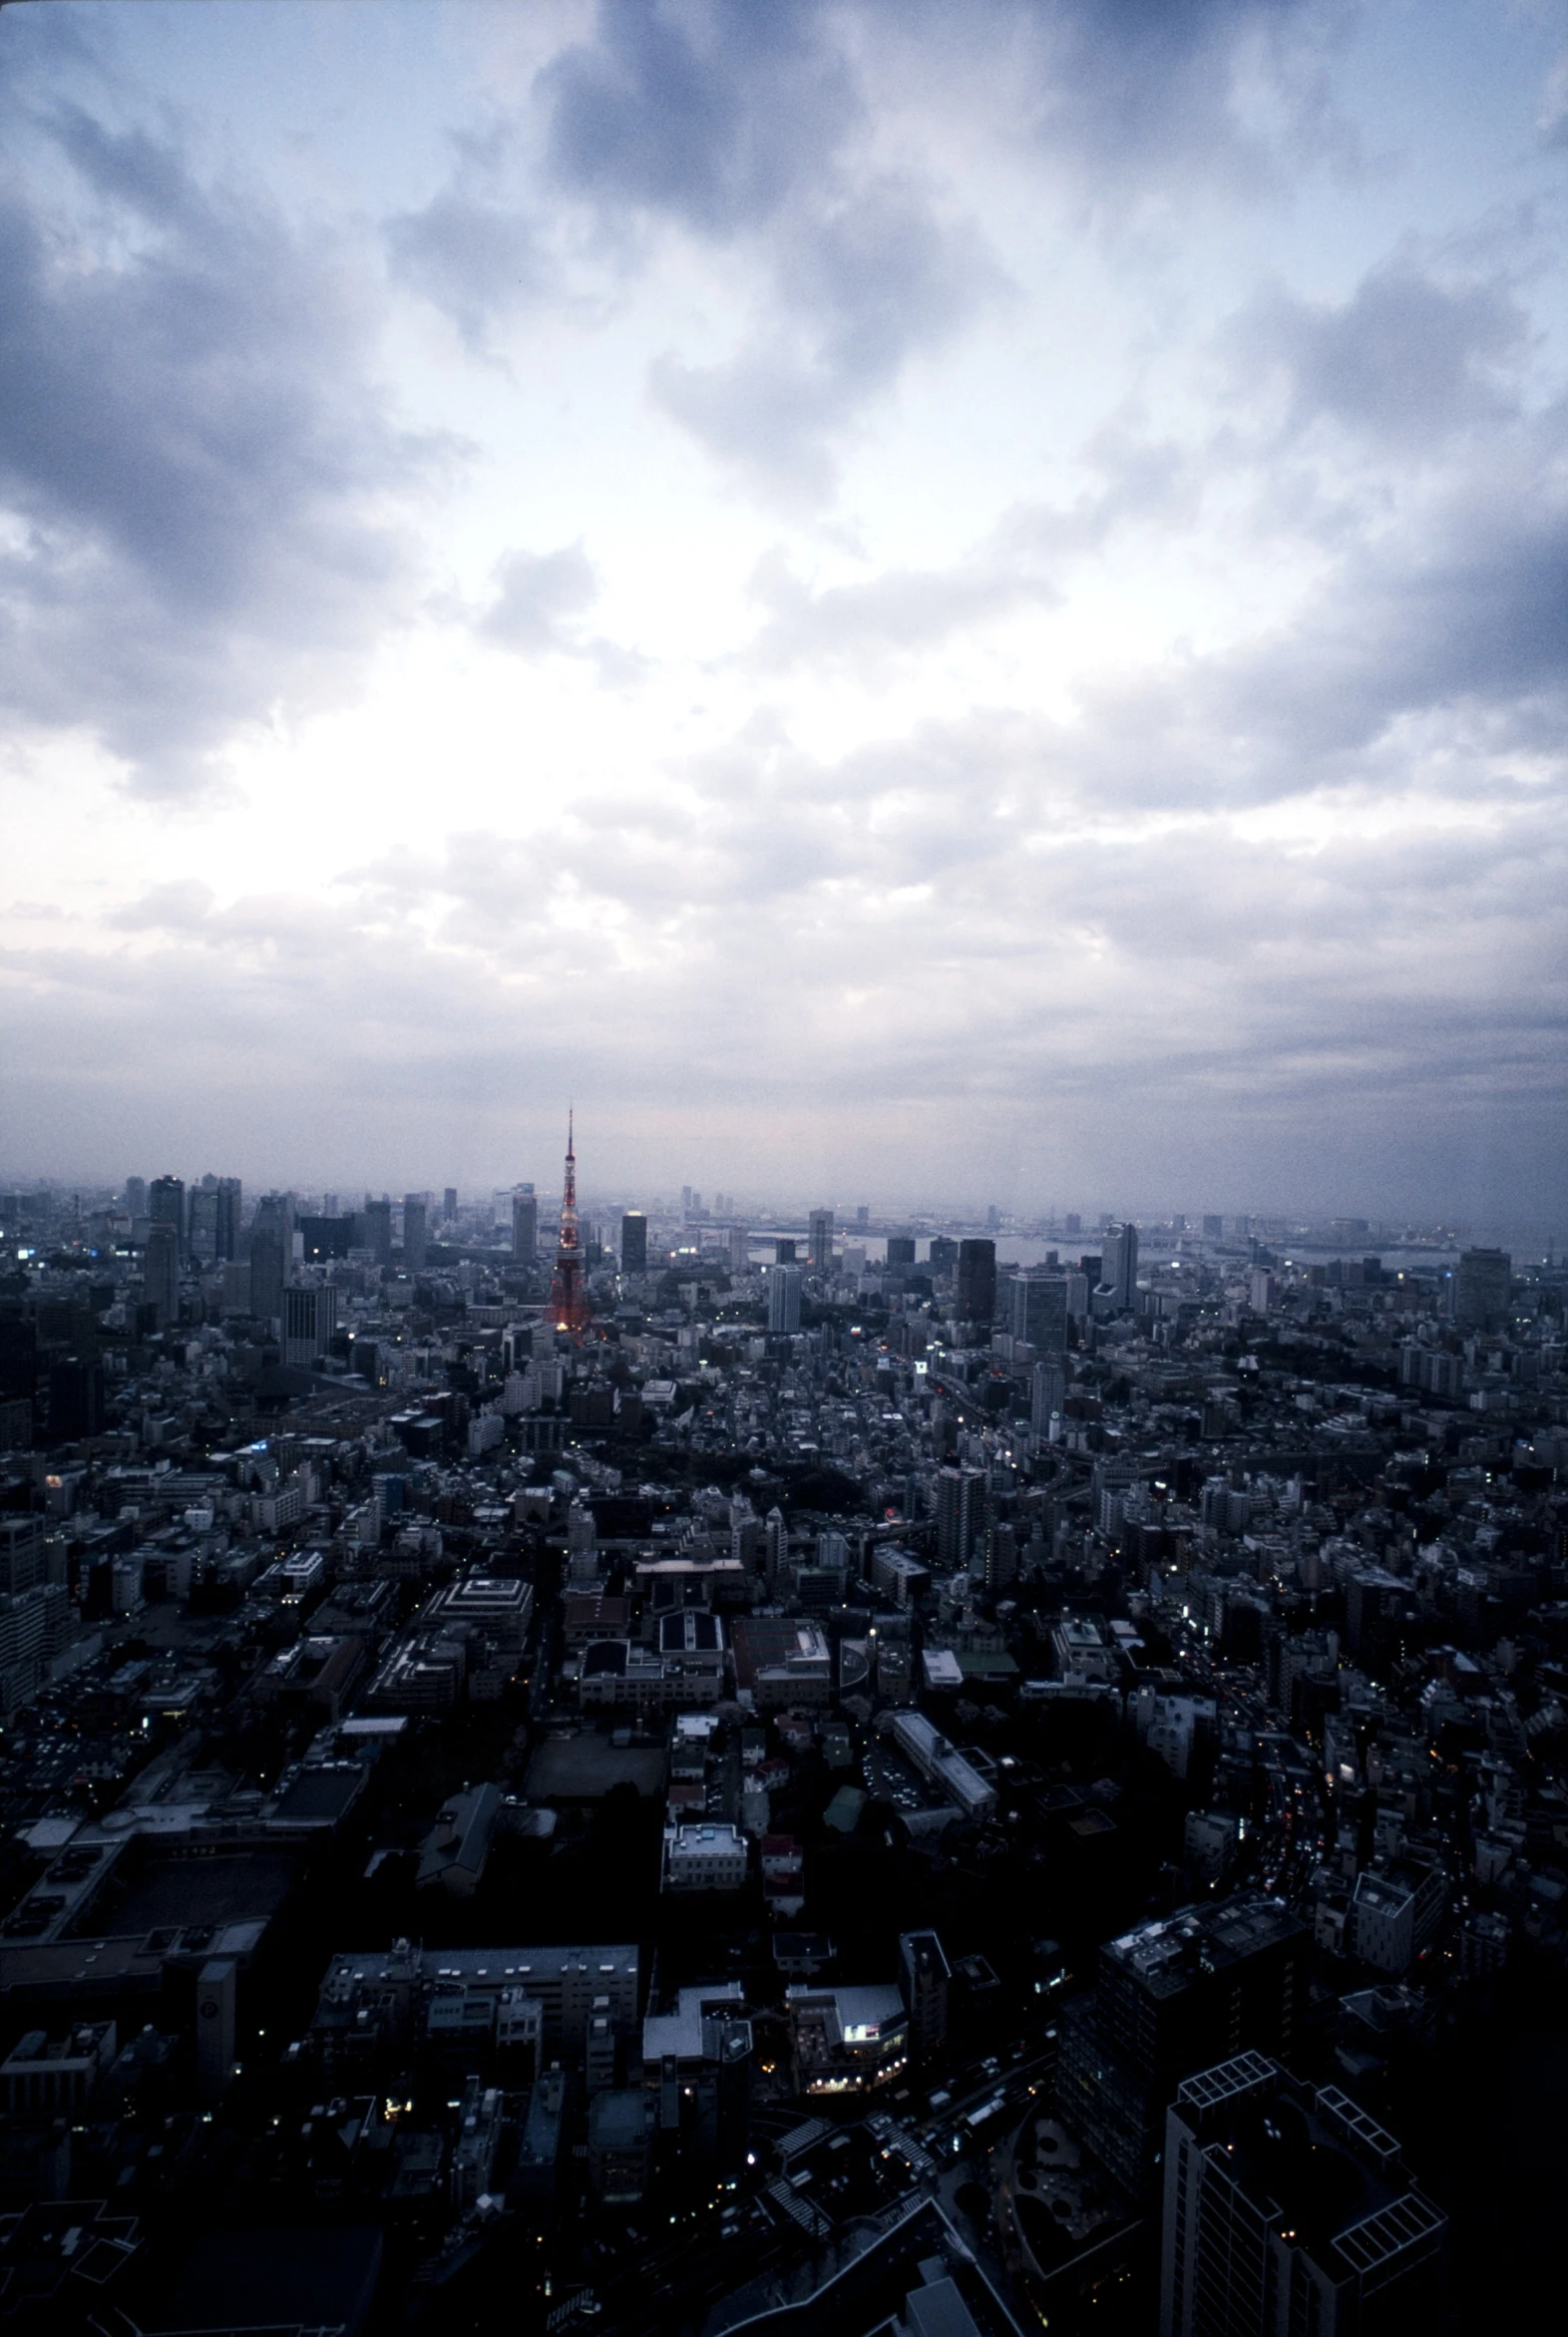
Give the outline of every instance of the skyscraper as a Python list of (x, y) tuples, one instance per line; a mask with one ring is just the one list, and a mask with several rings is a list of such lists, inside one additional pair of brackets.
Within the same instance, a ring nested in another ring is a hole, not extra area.
[(411, 1273), (421, 1272), (426, 1265), (427, 1249), (427, 1203), (424, 1194), (405, 1195), (403, 1221), (403, 1248), (405, 1268)]
[(945, 1466), (938, 1472), (936, 1513), (937, 1565), (943, 1572), (959, 1572), (967, 1570), (985, 1522), (987, 1503), (985, 1474), (972, 1467)]
[(768, 1332), (774, 1336), (787, 1336), (798, 1332), (800, 1325), (801, 1293), (801, 1273), (797, 1267), (776, 1265), (767, 1272), (768, 1308)]
[(149, 1190), (149, 1212), (152, 1222), (172, 1225), (175, 1230), (178, 1258), (183, 1261), (186, 1249), (186, 1191), (184, 1181), (170, 1174), (154, 1180)]
[(389, 1198), (373, 1199), (367, 1194), (363, 1213), (365, 1224), (365, 1246), (372, 1250), (377, 1266), (385, 1267), (391, 1264), (392, 1241), (391, 1204)]
[[(157, 1308), (157, 1328), (162, 1331), (178, 1325), (180, 1313), (180, 1246), (178, 1225), (161, 1216), (150, 1223), (144, 1262), (144, 1300)], [(175, 1180), (159, 1180), (166, 1184)]]
[(550, 1319), (559, 1330), (568, 1332), (575, 1341), (581, 1341), (589, 1319), (584, 1276), (584, 1263), (579, 1233), (573, 1115), (569, 1112), (569, 1139), (565, 1162), (564, 1188), (556, 1264), (550, 1300)]
[(268, 1195), (259, 1202), (251, 1228), (249, 1250), (250, 1278), (250, 1314), (260, 1322), (278, 1322), (282, 1314), (282, 1293), (290, 1277), (292, 1242), (291, 1212), (285, 1196)]
[(929, 2064), (941, 2051), (947, 2039), (951, 1969), (937, 1932), (925, 1930), (901, 1934), (899, 1941), (899, 1984), (909, 2018), (912, 2056), (919, 2065)]
[(239, 1248), (242, 1191), (241, 1180), (234, 1177), (219, 1177), (216, 1189), (216, 1260), (222, 1263), (238, 1258)]
[(289, 1366), (308, 1368), (329, 1350), (336, 1324), (337, 1291), (329, 1286), (308, 1285), (285, 1288), (281, 1294), (281, 1363)]
[(202, 1178), (200, 1185), (191, 1191), (189, 1203), (189, 1255), (193, 1264), (198, 1267), (213, 1265), (217, 1259), (218, 1192), (216, 1178), (208, 1174)]
[(137, 1176), (130, 1176), (125, 1181), (125, 1211), (134, 1221), (149, 1216), (149, 1191), (147, 1179)]
[(538, 1204), (533, 1183), (525, 1182), (515, 1190), (513, 1198), (513, 1263), (520, 1266), (531, 1267), (536, 1263), (538, 1254)]
[(1160, 2337), (1288, 2337), (1311, 2330), (1318, 2337), (1360, 2337), (1435, 2327), (1439, 2319), (1446, 2218), (1408, 2182), (1397, 2143), (1356, 2103), (1333, 2085), (1313, 2091), (1257, 2053), (1247, 2052), (1185, 2080), (1166, 2119)]
[(443, 1221), (450, 1223), (456, 1219), (458, 1207), (458, 1193), (456, 1188), (445, 1188), (443, 1194)]
[(1507, 1318), (1511, 1284), (1511, 1255), (1498, 1249), (1472, 1248), (1460, 1254), (1453, 1280), (1453, 1319), (1458, 1327), (1486, 1331), (1501, 1329)]
[(890, 1270), (908, 1270), (913, 1268), (916, 1261), (916, 1242), (912, 1235), (893, 1235), (888, 1237), (886, 1251), (886, 1264)]
[(1063, 1359), (1057, 1357), (1047, 1361), (1035, 1362), (1031, 1377), (1030, 1427), (1034, 1436), (1046, 1436), (1052, 1416), (1061, 1412), (1065, 1400), (1066, 1382)]
[(1130, 1311), (1136, 1302), (1138, 1251), (1138, 1235), (1136, 1227), (1128, 1221), (1111, 1228), (1105, 1236), (1101, 1268), (1102, 1288), (1107, 1291), (1116, 1311)]
[(1067, 1329), (1067, 1294), (1065, 1278), (1058, 1274), (1026, 1272), (1010, 1276), (1007, 1287), (1010, 1334), (1014, 1341), (1026, 1341), (1041, 1356), (1065, 1353)]
[(728, 1239), (729, 1267), (732, 1275), (744, 1274), (750, 1270), (750, 1248), (748, 1232), (745, 1226), (737, 1222), (730, 1226)]
[(809, 1212), (808, 1253), (811, 1270), (815, 1275), (825, 1276), (831, 1273), (833, 1263), (835, 1216), (831, 1209), (820, 1208)]
[(966, 1238), (959, 1245), (955, 1301), (957, 1315), (961, 1321), (987, 1328), (991, 1323), (995, 1306), (995, 1243), (989, 1238)]
[(647, 1270), (647, 1219), (644, 1212), (630, 1211), (622, 1215), (620, 1241), (620, 1262), (622, 1275), (644, 1275)]

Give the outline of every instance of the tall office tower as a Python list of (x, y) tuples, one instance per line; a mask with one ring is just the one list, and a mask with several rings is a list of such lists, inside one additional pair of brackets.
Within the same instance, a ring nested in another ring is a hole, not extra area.
[(1497, 1249), (1471, 1248), (1460, 1254), (1453, 1280), (1452, 1318), (1458, 1327), (1483, 1331), (1499, 1330), (1506, 1323), (1511, 1285), (1511, 1254)]
[(156, 1218), (150, 1223), (144, 1261), (144, 1300), (157, 1308), (157, 1327), (161, 1332), (178, 1325), (180, 1314), (180, 1254), (179, 1227), (166, 1219)]
[(887, 1239), (886, 1262), (889, 1271), (911, 1270), (916, 1261), (916, 1242), (912, 1235), (891, 1235)]
[(370, 1249), (378, 1266), (390, 1266), (392, 1250), (392, 1211), (389, 1197), (375, 1199), (366, 1194), (363, 1212), (363, 1246)]
[(786, 1582), (788, 1559), (788, 1527), (782, 1512), (776, 1505), (768, 1513), (764, 1523), (763, 1543), (764, 1553), (764, 1576), (770, 1596), (778, 1598)]
[(1142, 2197), (1158, 2162), (1167, 2109), (1183, 2079), (1229, 2051), (1290, 2052), (1305, 1999), (1308, 1932), (1283, 1903), (1260, 1894), (1244, 1893), (1218, 1904), (1192, 1907), (1172, 1917), (1146, 1922), (1101, 1947), (1097, 1987), (1061, 2008), (1057, 2100), (1076, 2132), (1135, 2200)]
[(870, 1209), (869, 1204), (857, 1205), (856, 1216), (856, 1225), (857, 1231), (864, 1232), (869, 1230), (870, 1220)]
[(329, 1351), (337, 1320), (337, 1290), (327, 1286), (306, 1285), (286, 1288), (281, 1292), (281, 1363), (287, 1366), (307, 1368)]
[(281, 1321), (283, 1291), (291, 1279), (292, 1249), (291, 1211), (286, 1197), (274, 1194), (261, 1198), (251, 1227), (249, 1247), (250, 1283), (250, 1314), (259, 1321), (269, 1323)]
[(1011, 1523), (991, 1517), (971, 1559), (971, 1576), (992, 1594), (1000, 1592), (1016, 1579), (1018, 1566), (1015, 1528)]
[(693, 1212), (693, 1191), (691, 1185), (687, 1184), (681, 1187), (681, 1204), (683, 1221), (689, 1219)]
[(428, 1238), (426, 1196), (410, 1194), (404, 1198), (403, 1233), (404, 1266), (410, 1274), (422, 1271), (426, 1266)]
[(994, 1314), (996, 1285), (994, 1240), (986, 1238), (968, 1238), (959, 1244), (955, 1301), (957, 1315), (961, 1321), (988, 1327)]
[(918, 2065), (927, 2065), (941, 2052), (948, 2034), (951, 1970), (938, 1934), (930, 1929), (902, 1934), (899, 1940), (899, 1984), (909, 2019), (909, 2038), (913, 2057)]
[(1136, 1300), (1138, 1251), (1138, 1232), (1133, 1224), (1125, 1222), (1110, 1229), (1106, 1235), (1102, 1257), (1102, 1287), (1110, 1293), (1113, 1305), (1119, 1311), (1131, 1311)]
[(1070, 1212), (1063, 1217), (1063, 1231), (1067, 1238), (1081, 1238), (1082, 1227), (1081, 1214)]
[(218, 1194), (215, 1176), (203, 1176), (199, 1186), (193, 1188), (189, 1200), (189, 1255), (193, 1264), (198, 1267), (211, 1266), (218, 1258), (217, 1242)]
[(1223, 1235), (1223, 1219), (1220, 1215), (1206, 1214), (1202, 1218), (1202, 1233), (1205, 1240), (1220, 1240)]
[(147, 1180), (141, 1177), (133, 1176), (126, 1179), (124, 1192), (126, 1213), (134, 1220), (147, 1217), (149, 1213), (149, 1190)]
[(952, 1573), (967, 1570), (987, 1518), (986, 1479), (984, 1472), (976, 1468), (947, 1466), (938, 1471), (936, 1516), (937, 1562), (939, 1569)]
[(745, 1226), (737, 1222), (730, 1225), (728, 1237), (729, 1268), (732, 1275), (742, 1275), (750, 1270), (750, 1249), (749, 1236)]
[(795, 1264), (797, 1255), (797, 1242), (791, 1237), (777, 1237), (775, 1241), (775, 1263), (779, 1266), (791, 1266)]
[(525, 1182), (515, 1190), (513, 1198), (513, 1263), (530, 1268), (538, 1261), (538, 1203), (533, 1182)]
[(929, 1263), (933, 1275), (950, 1273), (954, 1271), (959, 1256), (959, 1246), (951, 1237), (937, 1236), (932, 1238), (929, 1247)]
[(1446, 2217), (1408, 2181), (1396, 2142), (1337, 2087), (1310, 2088), (1251, 2051), (1188, 2078), (1167, 2115), (1161, 2263), (1160, 2337), (1384, 2337), (1435, 2327), (1441, 2318)]
[(789, 1336), (799, 1331), (801, 1312), (801, 1271), (795, 1266), (776, 1266), (767, 1272), (768, 1314), (768, 1332), (774, 1336)]
[(233, 1177), (218, 1177), (216, 1187), (216, 1259), (220, 1262), (231, 1261), (239, 1256), (239, 1246), (242, 1191), (241, 1179)]
[(589, 1321), (578, 1220), (573, 1116), (569, 1111), (569, 1139), (565, 1162), (564, 1188), (556, 1264), (550, 1299), (550, 1318), (558, 1330), (567, 1331), (575, 1341), (581, 1341)]
[(1030, 1426), (1035, 1437), (1047, 1435), (1052, 1415), (1060, 1413), (1064, 1406), (1066, 1387), (1064, 1361), (1059, 1358), (1034, 1363), (1031, 1378)]
[(451, 1222), (456, 1219), (458, 1207), (458, 1195), (457, 1188), (444, 1188), (443, 1197), (443, 1222)]
[(825, 1276), (831, 1273), (833, 1264), (835, 1217), (832, 1209), (817, 1209), (809, 1212), (808, 1253), (811, 1270), (815, 1275)]
[(1025, 1272), (1008, 1278), (1009, 1326), (1013, 1341), (1025, 1341), (1041, 1355), (1060, 1355), (1065, 1352), (1067, 1335), (1067, 1290), (1065, 1277), (1054, 1273)]
[(622, 1275), (644, 1275), (647, 1270), (647, 1219), (645, 1213), (637, 1211), (623, 1213), (621, 1221), (620, 1244), (620, 1262)]
[(155, 1179), (149, 1189), (150, 1217), (152, 1222), (172, 1225), (175, 1230), (178, 1254), (183, 1262), (186, 1246), (186, 1192), (183, 1180), (171, 1175)]

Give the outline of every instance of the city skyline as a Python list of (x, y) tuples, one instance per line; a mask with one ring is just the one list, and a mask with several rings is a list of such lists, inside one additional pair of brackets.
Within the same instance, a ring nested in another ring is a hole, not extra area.
[(555, 1156), (560, 1101), (575, 1093), (605, 1185), (673, 1187), (709, 1157), (736, 1188), (987, 1200), (1021, 1213), (1099, 1193), (1132, 1210), (1168, 1204), (1549, 1224), (1561, 1198), (1563, 1006), (1560, 30), (1549, 10), (1206, 1), (1176, 10), (931, 5), (121, 8), (67, 4), (0, 12), (6, 154), (0, 281), (14, 325), (0, 395), (7, 809), (5, 1154), (13, 1173), (119, 1180), (129, 1158), (228, 1161), (250, 1182), (507, 1183)]

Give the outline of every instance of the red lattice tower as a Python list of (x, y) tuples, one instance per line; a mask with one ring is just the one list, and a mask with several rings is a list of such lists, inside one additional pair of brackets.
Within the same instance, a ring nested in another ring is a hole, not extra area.
[(557, 1257), (550, 1302), (550, 1320), (558, 1330), (568, 1332), (575, 1341), (581, 1341), (589, 1321), (578, 1217), (573, 1113), (569, 1112), (569, 1133)]

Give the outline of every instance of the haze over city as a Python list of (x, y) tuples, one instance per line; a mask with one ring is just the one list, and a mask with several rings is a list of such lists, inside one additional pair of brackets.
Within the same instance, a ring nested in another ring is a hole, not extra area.
[(575, 1097), (605, 1190), (673, 1189), (693, 1175), (783, 1200), (1402, 1213), (1546, 1224), (1563, 1160), (1562, 18), (1533, 5), (929, 5), (7, 7), (1, 20), (6, 862), (5, 1174), (121, 1181), (131, 1167), (213, 1167), (264, 1184), (498, 1185), (549, 1174)]

